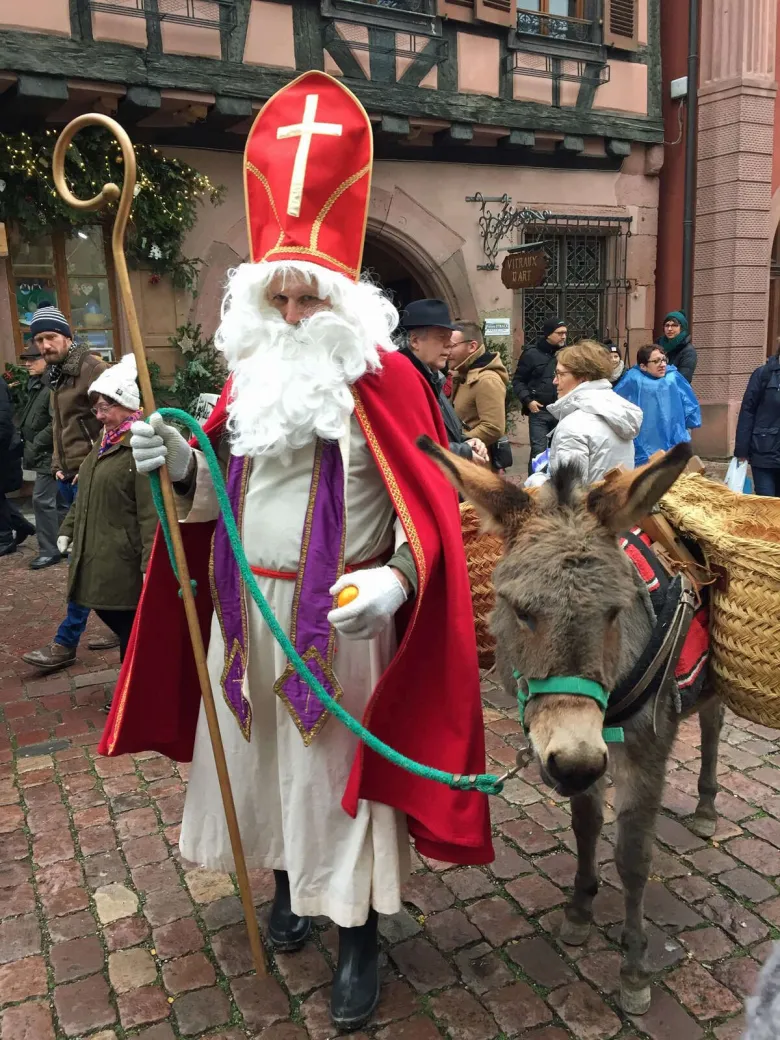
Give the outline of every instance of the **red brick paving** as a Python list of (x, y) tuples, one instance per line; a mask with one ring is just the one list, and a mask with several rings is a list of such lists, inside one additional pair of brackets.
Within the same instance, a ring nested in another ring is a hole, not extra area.
[[(104, 760), (95, 753), (118, 657), (79, 650), (77, 663), (65, 673), (43, 678), (21, 662), (20, 653), (50, 641), (62, 613), (65, 567), (34, 573), (25, 568), (33, 552), (26, 549), (0, 564), (0, 769), (0, 1039), (33, 1040), (174, 1040), (185, 1037), (219, 1040), (326, 1040), (335, 1035), (327, 1011), (336, 944), (334, 929), (323, 922), (304, 952), (271, 957), (271, 977), (255, 978), (233, 880), (186, 869), (175, 847), (188, 769), (153, 754)], [(566, 948), (555, 938), (574, 868), (567, 803), (544, 789), (533, 766), (508, 786), (505, 799), (493, 799), (497, 860), (490, 868), (459, 868), (412, 859), (415, 871), (405, 893), (406, 911), (380, 925), (388, 956), (382, 1000), (373, 1021), (354, 1040), (602, 1040), (737, 1040), (743, 1027), (743, 1004), (780, 925), (777, 857), (780, 835), (780, 734), (730, 716), (723, 737), (719, 830), (715, 840), (704, 843), (684, 826), (695, 804), (699, 730), (695, 720), (683, 724), (670, 764), (657, 852), (646, 900), (650, 961), (658, 970), (649, 1014), (629, 1020), (616, 1006), (622, 902), (612, 856), (615, 816), (608, 807), (599, 857), (603, 884), (595, 905), (596, 926), (583, 948)], [(487, 683), (485, 707), (489, 767), (499, 773), (512, 763), (520, 732), (512, 706)], [(270, 872), (255, 871), (251, 880), (259, 909), (273, 894)], [(32, 745), (61, 740), (61, 749), (29, 753)]]

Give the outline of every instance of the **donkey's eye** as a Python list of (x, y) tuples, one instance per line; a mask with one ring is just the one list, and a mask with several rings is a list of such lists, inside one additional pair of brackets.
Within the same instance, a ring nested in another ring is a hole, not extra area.
[(518, 620), (532, 629), (534, 628), (536, 623), (533, 615), (519, 608), (515, 607), (515, 614)]

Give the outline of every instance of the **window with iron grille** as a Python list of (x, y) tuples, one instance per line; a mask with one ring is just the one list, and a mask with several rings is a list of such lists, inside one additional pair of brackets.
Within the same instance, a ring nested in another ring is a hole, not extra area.
[(545, 226), (530, 227), (524, 234), (524, 243), (542, 242), (547, 258), (547, 271), (544, 281), (536, 288), (523, 290), (523, 319), (526, 344), (540, 336), (544, 321), (554, 316), (566, 322), (570, 343), (587, 337), (603, 342), (609, 340), (622, 345), (627, 337), (627, 309), (626, 246), (630, 231), (630, 218), (552, 216)]
[(517, 9), (517, 27), (519, 32), (545, 36), (555, 39), (579, 41), (587, 41), (592, 39), (593, 21), (585, 17), (585, 0), (518, 0)]

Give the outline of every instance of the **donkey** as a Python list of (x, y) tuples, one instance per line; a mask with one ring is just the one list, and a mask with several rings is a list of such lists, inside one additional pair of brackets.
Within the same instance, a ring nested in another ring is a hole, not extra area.
[[(596, 848), (603, 821), (603, 799), (608, 763), (616, 785), (617, 839), (614, 859), (624, 890), (623, 958), (620, 975), (620, 1003), (625, 1012), (639, 1015), (648, 1011), (651, 1001), (643, 906), (667, 761), (681, 716), (675, 703), (673, 673), (654, 698), (623, 723), (624, 743), (610, 745), (609, 754), (603, 733), (606, 695), (630, 673), (649, 641), (656, 618), (644, 583), (619, 545), (617, 535), (640, 523), (683, 471), (691, 454), (688, 445), (678, 445), (659, 459), (633, 472), (612, 472), (602, 484), (584, 488), (577, 471), (565, 468), (532, 495), (423, 438), (417, 442), (479, 513), (486, 528), (503, 535), (505, 551), (494, 572), (496, 603), (490, 623), (497, 642), (497, 666), (504, 687), (514, 692), (520, 675), (531, 692), (524, 711), (524, 725), (544, 781), (570, 799), (573, 829), (577, 845), (577, 872), (561, 931), (563, 942), (577, 946), (587, 941), (598, 884)], [(683, 716), (698, 710), (702, 737), (698, 803), (691, 827), (700, 836), (711, 836), (716, 829), (717, 751), (724, 710), (705, 680), (683, 706)], [(602, 703), (583, 692), (600, 688)]]

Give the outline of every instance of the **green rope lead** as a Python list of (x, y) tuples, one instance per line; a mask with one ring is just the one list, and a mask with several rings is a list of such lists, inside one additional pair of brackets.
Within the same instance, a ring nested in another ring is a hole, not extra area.
[[(283, 630), (259, 588), (245, 555), (222, 474), (215, 453), (207, 436), (196, 419), (180, 409), (162, 408), (158, 411), (164, 418), (172, 419), (186, 426), (193, 434), (207, 462), (231, 546), (242, 578), (268, 627), (298, 674), (328, 710), (332, 714), (371, 749), (395, 765), (415, 775), (441, 783), (458, 790), (475, 790), (485, 794), (499, 795), (504, 787), (501, 779), (492, 774), (456, 775), (417, 763), (388, 746), (371, 733), (334, 700), (308, 668)], [(158, 473), (151, 473), (152, 492), (172, 566), (176, 571), (170, 532), (164, 507)]]

